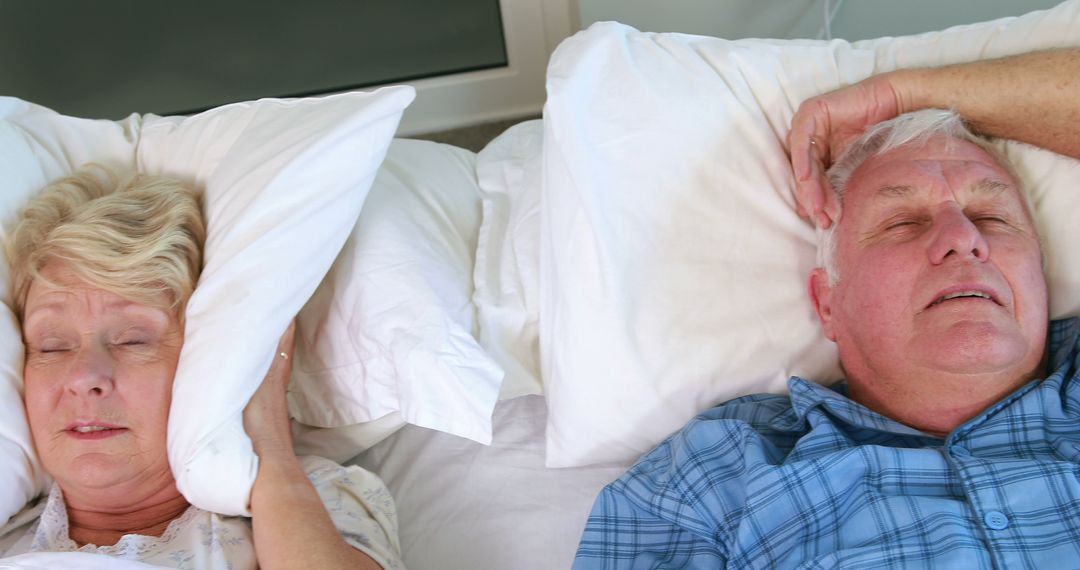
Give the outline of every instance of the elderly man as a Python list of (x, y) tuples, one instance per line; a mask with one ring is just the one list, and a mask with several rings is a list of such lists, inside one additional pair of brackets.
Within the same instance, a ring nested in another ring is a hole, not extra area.
[[(808, 287), (825, 334), (837, 344), (847, 380), (832, 389), (792, 377), (789, 396), (757, 395), (740, 398), (706, 411), (639, 461), (627, 474), (604, 489), (594, 506), (579, 548), (575, 568), (657, 568), (926, 567), (963, 568), (1080, 566), (1080, 321), (1049, 322), (1039, 240), (1027, 201), (1010, 169), (950, 111), (923, 111), (899, 116), (835, 147), (828, 144), (858, 121), (827, 124), (821, 112), (866, 86), (861, 85), (803, 106), (792, 133), (816, 137), (795, 169), (804, 186), (815, 183), (824, 152), (810, 147), (847, 148), (829, 172), (836, 199), (802, 190), (802, 208), (828, 228), (822, 239), (822, 266), (811, 273)], [(864, 121), (868, 112), (850, 112)]]

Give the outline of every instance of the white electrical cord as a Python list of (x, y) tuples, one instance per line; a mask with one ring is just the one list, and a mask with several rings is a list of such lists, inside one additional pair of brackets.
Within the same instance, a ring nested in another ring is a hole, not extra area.
[(832, 0), (823, 0), (823, 25), (818, 34), (818, 39), (832, 40), (831, 24), (844, 1), (845, 0), (837, 0), (835, 6), (830, 7)]

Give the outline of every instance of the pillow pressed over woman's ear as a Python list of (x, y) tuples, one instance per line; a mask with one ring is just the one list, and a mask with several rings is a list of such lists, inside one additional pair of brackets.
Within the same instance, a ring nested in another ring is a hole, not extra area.
[[(353, 227), (403, 110), (415, 96), (411, 87), (394, 87), (370, 93), (350, 93), (318, 98), (255, 101), (224, 106), (190, 117), (136, 116), (121, 122), (74, 119), (13, 98), (0, 98), (0, 172), (7, 187), (0, 194), (0, 216), (7, 222), (28, 195), (90, 161), (123, 171), (132, 169), (187, 180), (204, 189), (208, 233), (201, 279), (187, 306), (185, 341), (174, 385), (169, 427), (169, 459), (180, 490), (196, 506), (223, 514), (247, 514), (248, 497), (258, 465), (242, 423), (242, 411), (267, 371), (279, 337), (321, 281)], [(12, 515), (44, 487), (24, 431), (25, 417), (14, 412), (4, 416), (0, 450), (12, 456), (0, 464), (0, 481), (9, 478), (16, 484), (0, 486), (0, 519)], [(9, 407), (21, 388), (21, 342), (17, 361), (11, 360), (1, 387), (2, 406)]]

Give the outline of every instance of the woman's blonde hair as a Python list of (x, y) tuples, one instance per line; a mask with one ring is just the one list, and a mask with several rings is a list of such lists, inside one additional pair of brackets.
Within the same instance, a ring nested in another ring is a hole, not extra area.
[[(197, 283), (202, 264), (202, 252), (206, 233), (201, 204), (201, 192), (177, 180), (141, 174), (123, 177), (99, 165), (90, 165), (67, 177), (53, 182), (27, 204), (6, 239), (6, 252), (10, 263), (14, 309), (21, 319), (31, 284), (36, 279), (46, 280), (40, 272), (51, 261), (63, 262), (71, 271), (91, 285), (118, 295), (133, 302), (182, 312)], [(161, 292), (170, 300), (162, 307)]]

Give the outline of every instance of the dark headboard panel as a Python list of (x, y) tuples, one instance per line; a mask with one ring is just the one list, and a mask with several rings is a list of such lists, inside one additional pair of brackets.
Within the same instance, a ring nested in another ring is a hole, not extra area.
[(17, 96), (77, 116), (118, 118), (132, 112), (187, 113), (231, 102), (270, 96), (295, 96), (329, 92), (459, 72), (505, 66), (507, 59), (498, 0), (305, 0), (148, 2), (144, 0), (101, 0), (90, 2), (13, 1), (0, 3), (0, 94)]

